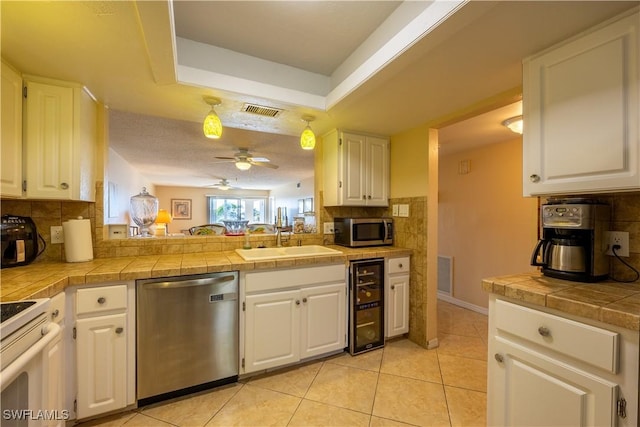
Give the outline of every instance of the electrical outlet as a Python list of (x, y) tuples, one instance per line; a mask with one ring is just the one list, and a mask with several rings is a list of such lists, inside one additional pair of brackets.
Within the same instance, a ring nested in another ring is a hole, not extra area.
[(608, 255), (615, 256), (612, 249), (615, 244), (621, 247), (616, 250), (616, 255), (623, 257), (629, 257), (629, 232), (611, 231), (607, 233), (607, 249), (606, 254)]
[(324, 225), (324, 234), (334, 234), (334, 222), (325, 222)]
[(64, 243), (63, 228), (62, 226), (51, 226), (50, 228), (51, 240), (51, 244), (60, 244)]
[(393, 217), (397, 217), (399, 214), (399, 209), (398, 204), (393, 204), (392, 207), (392, 215)]

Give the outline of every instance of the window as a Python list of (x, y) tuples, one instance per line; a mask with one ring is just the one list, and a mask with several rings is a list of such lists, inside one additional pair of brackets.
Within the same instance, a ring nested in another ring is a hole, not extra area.
[(249, 220), (250, 223), (268, 223), (268, 199), (265, 197), (235, 197), (213, 196), (208, 196), (208, 217), (210, 223), (220, 223), (225, 220)]

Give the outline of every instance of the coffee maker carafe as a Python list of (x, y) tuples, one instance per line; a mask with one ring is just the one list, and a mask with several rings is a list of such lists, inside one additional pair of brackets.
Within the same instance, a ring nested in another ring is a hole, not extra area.
[(541, 206), (542, 239), (538, 243), (532, 254), (531, 265), (540, 266), (542, 273), (546, 276), (581, 282), (594, 282), (606, 279), (609, 271), (609, 260), (606, 254), (605, 232), (609, 230), (610, 210), (608, 205), (600, 202), (586, 199), (564, 199), (550, 202)]

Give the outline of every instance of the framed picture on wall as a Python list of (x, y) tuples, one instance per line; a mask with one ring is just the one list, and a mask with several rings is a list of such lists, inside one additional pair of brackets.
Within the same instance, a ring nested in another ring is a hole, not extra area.
[(191, 206), (192, 200), (190, 199), (171, 199), (171, 213), (174, 220), (179, 219), (183, 219), (188, 220), (192, 219), (192, 212), (191, 214), (192, 204)]

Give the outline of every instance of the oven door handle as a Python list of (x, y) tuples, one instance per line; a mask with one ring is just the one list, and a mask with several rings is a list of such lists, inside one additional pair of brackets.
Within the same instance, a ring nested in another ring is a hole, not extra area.
[(15, 377), (19, 375), (27, 364), (31, 361), (54, 339), (58, 336), (61, 328), (57, 323), (52, 322), (45, 326), (46, 332), (40, 340), (39, 340), (0, 372), (0, 384), (7, 385), (11, 383)]

